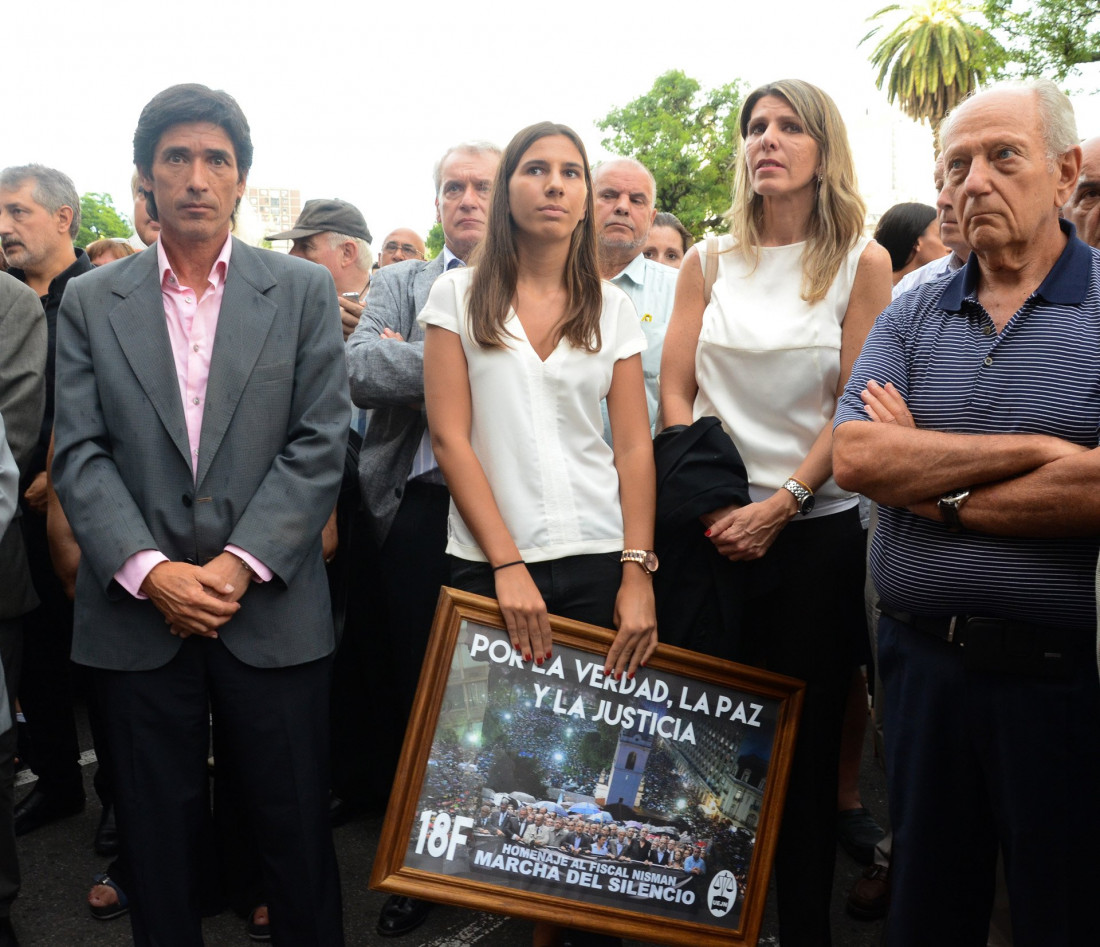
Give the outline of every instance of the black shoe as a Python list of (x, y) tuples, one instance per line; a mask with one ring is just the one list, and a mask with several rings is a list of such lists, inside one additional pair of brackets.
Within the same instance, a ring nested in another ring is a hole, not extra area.
[(865, 920), (873, 920), (881, 918), (888, 913), (890, 901), (890, 882), (888, 866), (875, 864), (866, 868), (849, 893), (846, 904), (847, 912), (854, 917)]
[(83, 790), (77, 795), (67, 797), (50, 795), (36, 787), (13, 809), (14, 835), (22, 836), (56, 820), (83, 812), (85, 801)]
[(0, 947), (19, 947), (19, 943), (9, 917), (4, 917), (0, 919)]
[(330, 823), (332, 828), (343, 826), (353, 819), (360, 812), (360, 806), (353, 801), (332, 795), (329, 802)]
[(113, 857), (118, 854), (120, 846), (113, 805), (109, 804), (104, 806), (94, 840), (94, 849), (96, 854), (105, 857)]
[(431, 902), (404, 896), (395, 895), (388, 898), (383, 906), (377, 925), (377, 932), (380, 936), (389, 937), (401, 936), (413, 930), (422, 924), (430, 912)]

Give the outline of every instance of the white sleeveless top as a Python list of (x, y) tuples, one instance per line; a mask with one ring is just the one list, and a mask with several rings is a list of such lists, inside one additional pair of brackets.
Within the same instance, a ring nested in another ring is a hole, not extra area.
[[(695, 364), (698, 392), (694, 405), (693, 417), (717, 416), (737, 446), (747, 467), (750, 496), (755, 503), (770, 497), (793, 474), (824, 427), (833, 421), (840, 370), (841, 330), (860, 256), (871, 239), (863, 236), (850, 251), (824, 299), (811, 305), (801, 298), (801, 260), (805, 243), (761, 248), (757, 269), (732, 249), (732, 237), (719, 237), (718, 272), (709, 303), (704, 311)], [(815, 492), (817, 500), (812, 516), (826, 515), (857, 504), (856, 496), (840, 489), (831, 478)], [(706, 242), (697, 245), (704, 272), (706, 267)]]

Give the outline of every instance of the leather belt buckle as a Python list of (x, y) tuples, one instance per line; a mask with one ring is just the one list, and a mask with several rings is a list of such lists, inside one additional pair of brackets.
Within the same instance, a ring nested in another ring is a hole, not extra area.
[[(959, 615), (951, 615), (948, 626), (946, 640), (949, 643), (954, 644), (956, 632), (958, 628)], [(960, 647), (964, 642), (959, 641)], [(966, 620), (964, 616), (963, 620), (964, 624)]]

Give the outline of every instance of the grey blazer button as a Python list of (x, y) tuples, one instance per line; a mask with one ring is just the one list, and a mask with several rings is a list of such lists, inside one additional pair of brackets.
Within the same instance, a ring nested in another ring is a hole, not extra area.
[(397, 487), (394, 491), (395, 498), (401, 499), (403, 495), (403, 487)]
[(184, 506), (190, 508), (192, 505), (192, 497), (185, 493), (182, 497), (182, 502)]

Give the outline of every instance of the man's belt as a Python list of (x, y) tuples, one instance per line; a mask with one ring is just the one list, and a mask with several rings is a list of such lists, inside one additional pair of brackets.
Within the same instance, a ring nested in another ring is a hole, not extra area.
[(1082, 656), (1090, 652), (1095, 640), (1088, 630), (1065, 626), (1031, 623), (991, 617), (960, 615), (934, 617), (914, 614), (882, 606), (882, 613), (916, 630), (942, 640), (962, 650), (969, 666), (978, 669), (1045, 675), (1063, 673), (1066, 659)]

